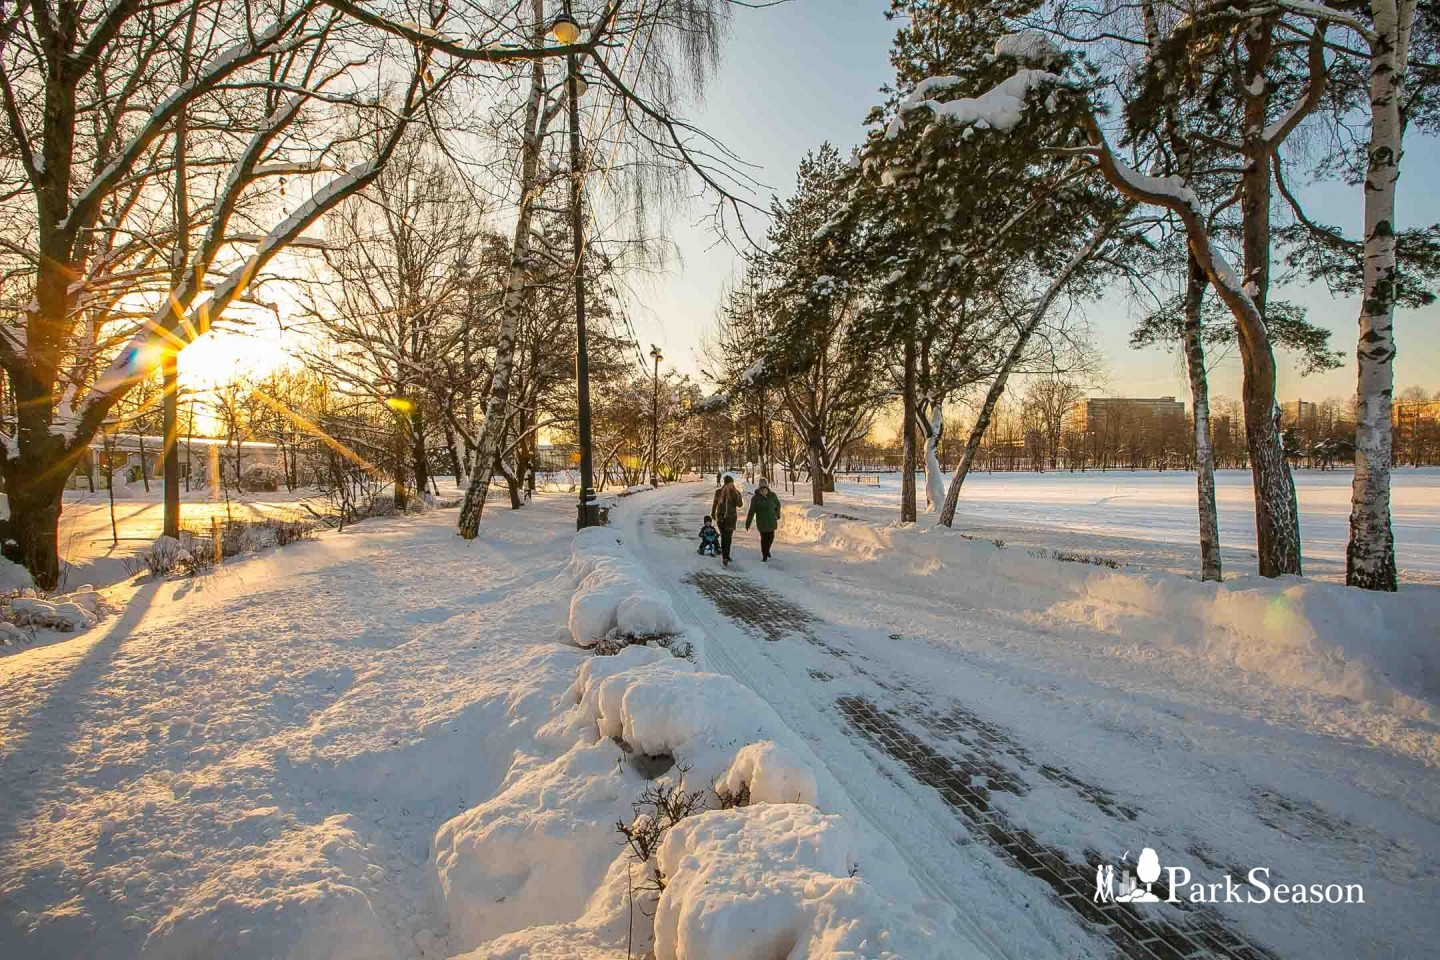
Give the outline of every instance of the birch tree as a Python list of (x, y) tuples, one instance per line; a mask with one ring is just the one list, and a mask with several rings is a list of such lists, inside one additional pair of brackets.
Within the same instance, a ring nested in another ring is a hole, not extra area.
[(1347, 585), (1394, 592), (1398, 587), (1390, 504), (1390, 473), (1393, 443), (1391, 421), (1395, 350), (1393, 327), (1396, 298), (1396, 194), (1404, 126), (1402, 112), (1411, 33), (1416, 13), (1416, 0), (1370, 0), (1369, 95), (1370, 131), (1364, 187), (1364, 271), (1357, 354), (1355, 465), (1346, 578)]

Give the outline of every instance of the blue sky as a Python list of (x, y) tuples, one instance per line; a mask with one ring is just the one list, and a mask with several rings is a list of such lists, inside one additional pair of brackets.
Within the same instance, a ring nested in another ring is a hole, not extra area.
[[(846, 149), (861, 139), (863, 116), (879, 99), (878, 88), (889, 79), (888, 49), (895, 27), (884, 19), (885, 0), (797, 0), (777, 7), (758, 10), (737, 9), (718, 75), (709, 86), (709, 99), (695, 115), (701, 126), (760, 169), (757, 175), (773, 192), (788, 193), (800, 157), (827, 139)], [(636, 330), (643, 344), (658, 343), (679, 370), (693, 374), (699, 369), (700, 335), (712, 325), (723, 286), (736, 270), (736, 259), (703, 224), (709, 208), (699, 203), (688, 213), (677, 214), (672, 229), (680, 255), (668, 276), (637, 282)], [(1087, 308), (1095, 345), (1106, 361), (1107, 379), (1099, 391), (1117, 395), (1187, 395), (1180, 358), (1157, 349), (1135, 351), (1127, 343), (1134, 316), (1129, 302), (1117, 295)], [(1440, 307), (1397, 316), (1396, 389), (1415, 384), (1440, 390)], [(1407, 227), (1440, 220), (1440, 200), (1433, 180), (1440, 169), (1440, 144), (1413, 136), (1408, 142), (1400, 189), (1400, 224)], [(1312, 320), (1333, 330), (1332, 345), (1352, 354), (1357, 303), (1333, 298), (1322, 288), (1287, 288), (1273, 295), (1304, 303)], [(1327, 184), (1303, 188), (1302, 195), (1315, 218), (1357, 231), (1362, 202), (1359, 188)], [(1354, 391), (1353, 361), (1335, 372), (1301, 378), (1282, 356), (1281, 391), (1284, 399), (1345, 397)], [(1232, 358), (1218, 362), (1212, 372), (1212, 394), (1239, 397), (1239, 362)], [(768, 190), (755, 198), (762, 207), (768, 203)]]

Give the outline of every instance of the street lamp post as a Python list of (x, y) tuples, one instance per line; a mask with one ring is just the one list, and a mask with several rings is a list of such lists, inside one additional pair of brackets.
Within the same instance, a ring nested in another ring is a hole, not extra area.
[(650, 354), (654, 362), (654, 375), (652, 397), (652, 439), (650, 465), (651, 463), (650, 481), (652, 488), (658, 487), (658, 369), (662, 356), (658, 346), (652, 344)]
[[(582, 205), (583, 181), (579, 110), (580, 78), (576, 54), (567, 54), (567, 92), (569, 104), (572, 238), (575, 262), (574, 267), (575, 306), (577, 330), (575, 363), (578, 407), (578, 439), (580, 458), (580, 486), (577, 529), (600, 525), (599, 510), (594, 490), (587, 338), (585, 308), (585, 285), (583, 264), (584, 230)], [(580, 31), (570, 12), (570, 6), (567, 0), (564, 14), (552, 25), (552, 33), (561, 44), (573, 44), (579, 37)]]

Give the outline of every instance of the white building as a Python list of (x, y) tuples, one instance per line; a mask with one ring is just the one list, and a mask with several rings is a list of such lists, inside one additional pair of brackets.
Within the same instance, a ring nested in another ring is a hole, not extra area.
[[(146, 479), (159, 484), (163, 471), (164, 442), (161, 437), (124, 433), (98, 437), (91, 442), (89, 457), (78, 464), (66, 485), (72, 489), (88, 489), (93, 481), (94, 489), (104, 489), (111, 474), (117, 485), (143, 484)], [(228, 479), (236, 475), (235, 457), (240, 458), (239, 473), (243, 474), (258, 467), (282, 470), (282, 459), (278, 444), (248, 440), (232, 444), (218, 438), (181, 438), (177, 441), (181, 479), (203, 487), (223, 468)]]

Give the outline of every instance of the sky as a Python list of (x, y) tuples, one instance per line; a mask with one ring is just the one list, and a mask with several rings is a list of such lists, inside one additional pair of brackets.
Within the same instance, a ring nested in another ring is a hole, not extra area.
[[(885, 0), (796, 0), (766, 9), (736, 9), (732, 31), (706, 103), (694, 113), (699, 125), (759, 169), (755, 175), (771, 189), (754, 198), (766, 207), (771, 191), (787, 194), (803, 154), (829, 139), (845, 152), (863, 138), (863, 117), (881, 98), (878, 89), (892, 77), (887, 54), (896, 26), (884, 19)], [(702, 333), (713, 326), (724, 284), (735, 275), (738, 259), (702, 224), (710, 207), (697, 203), (690, 217), (678, 216), (672, 230), (681, 254), (668, 277), (639, 285), (634, 324), (642, 344), (658, 343), (678, 371), (695, 375), (700, 367)], [(1086, 308), (1095, 347), (1104, 360), (1106, 378), (1093, 390), (1096, 395), (1188, 397), (1182, 357), (1159, 348), (1135, 351), (1127, 341), (1137, 313), (1125, 296), (1118, 293)], [(1283, 353), (1280, 358), (1281, 400), (1343, 398), (1355, 392), (1353, 355), (1358, 301), (1333, 298), (1325, 289), (1285, 287), (1271, 295), (1306, 305), (1311, 320), (1332, 330), (1332, 346), (1350, 358), (1340, 370), (1301, 378)], [(1421, 311), (1400, 311), (1397, 318), (1396, 388), (1420, 384), (1432, 392), (1440, 388), (1440, 306)], [(1440, 222), (1440, 196), (1432, 178), (1440, 168), (1440, 143), (1409, 137), (1399, 191), (1400, 226)], [(1315, 219), (1359, 233), (1362, 198), (1359, 188), (1341, 184), (1306, 187), (1301, 196)], [(1239, 358), (1231, 356), (1213, 364), (1211, 386), (1212, 396), (1240, 397)]]
[[(701, 127), (755, 167), (754, 175), (766, 186), (751, 197), (758, 207), (767, 207), (772, 193), (787, 194), (802, 155), (828, 139), (845, 152), (862, 138), (865, 113), (881, 99), (878, 89), (892, 76), (887, 55), (895, 27), (883, 17), (886, 0), (795, 0), (763, 9), (735, 8), (733, 27), (705, 102), (689, 114)], [(735, 276), (740, 258), (709, 229), (710, 202), (702, 201), (676, 213), (669, 227), (677, 252), (667, 274), (633, 279), (632, 320), (643, 351), (659, 344), (667, 365), (695, 377), (701, 372), (701, 337), (713, 327), (725, 284)], [(1133, 350), (1127, 342), (1137, 309), (1119, 292), (1085, 308), (1095, 348), (1104, 361), (1104, 375), (1091, 393), (1118, 396), (1188, 396), (1181, 357), (1161, 349)], [(1283, 353), (1279, 359), (1281, 400), (1343, 398), (1354, 393), (1354, 335), (1358, 304), (1352, 299), (1334, 299), (1323, 287), (1278, 288), (1271, 297), (1297, 300), (1308, 308), (1310, 319), (1332, 330), (1332, 346), (1345, 352), (1348, 362), (1337, 371), (1301, 377)], [(1396, 389), (1418, 384), (1433, 392), (1440, 388), (1440, 307), (1398, 312)], [(1440, 195), (1434, 188), (1434, 171), (1440, 170), (1440, 143), (1410, 136), (1398, 194), (1401, 227), (1440, 221)], [(242, 342), (220, 337), (205, 353), (182, 357), (182, 367), (215, 376), (238, 366), (262, 372), (284, 358), (287, 340), (270, 323)], [(1359, 233), (1361, 190), (1337, 183), (1299, 188), (1314, 218)], [(1211, 396), (1239, 398), (1240, 362), (1234, 356), (1212, 359)], [(752, 234), (763, 235), (763, 218), (751, 217)]]

